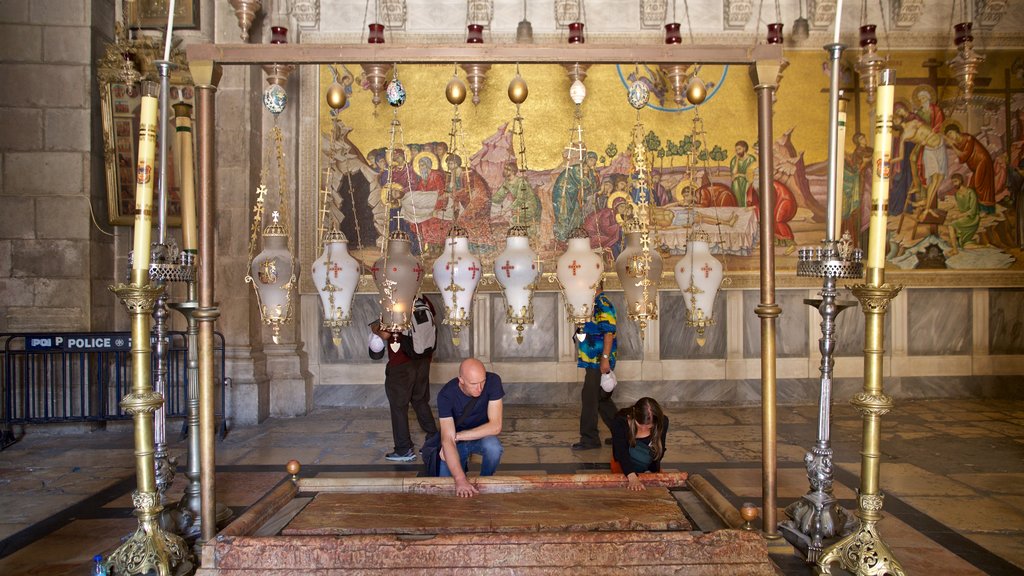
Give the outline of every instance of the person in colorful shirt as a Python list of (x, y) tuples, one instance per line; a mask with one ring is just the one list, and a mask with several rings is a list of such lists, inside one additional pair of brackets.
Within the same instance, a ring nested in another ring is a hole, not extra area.
[(595, 296), (593, 316), (581, 329), (585, 337), (582, 341), (577, 340), (578, 348), (578, 359), (577, 366), (586, 370), (581, 394), (580, 441), (570, 446), (574, 450), (583, 450), (599, 448), (601, 444), (598, 428), (598, 416), (610, 430), (617, 412), (617, 408), (611, 399), (612, 393), (603, 390), (600, 386), (602, 375), (613, 371), (616, 361), (616, 310), (603, 290), (603, 279)]

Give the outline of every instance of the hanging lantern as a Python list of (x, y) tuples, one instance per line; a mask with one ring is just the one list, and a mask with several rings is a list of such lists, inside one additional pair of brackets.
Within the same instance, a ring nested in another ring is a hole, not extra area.
[(363, 70), (365, 79), (372, 95), (372, 102), (374, 106), (378, 105), (381, 101), (381, 96), (385, 89), (388, 75), (391, 69), (391, 65), (387, 64), (371, 63), (363, 63), (361, 66)]
[(650, 246), (651, 234), (639, 219), (628, 220), (624, 228), (625, 238), (625, 246), (615, 261), (616, 272), (624, 292), (628, 317), (639, 324), (642, 339), (649, 320), (658, 320), (657, 289), (663, 267), (662, 256)]
[(264, 322), (273, 329), (273, 341), (278, 344), (280, 327), (291, 319), (291, 290), (295, 283), (294, 268), (294, 261), (288, 246), (288, 234), (279, 222), (280, 214), (275, 210), (272, 214), (272, 223), (265, 228), (262, 235), (263, 249), (251, 262), (249, 275), (244, 280), (252, 283), (256, 292), (257, 304)]
[[(598, 286), (604, 271), (604, 265), (602, 257), (591, 249), (590, 239), (585, 230), (577, 227), (570, 235), (566, 252), (557, 259), (556, 274), (565, 302), (568, 321), (576, 325), (577, 330), (593, 317), (593, 305)], [(578, 332), (578, 338), (583, 338), (582, 332)]]
[(347, 239), (343, 233), (336, 229), (331, 229), (324, 237), (324, 253), (312, 264), (312, 276), (314, 284), (320, 296), (324, 314), (324, 327), (331, 329), (333, 341), (337, 346), (340, 342), (340, 328), (351, 324), (351, 308), (352, 300), (359, 278), (359, 262), (349, 254)]
[(860, 45), (863, 51), (856, 64), (856, 69), (860, 77), (862, 87), (866, 94), (866, 99), (869, 104), (874, 104), (879, 80), (879, 75), (885, 61), (878, 53), (877, 46), (876, 25), (868, 24), (860, 26)]
[(710, 239), (707, 233), (700, 229), (696, 229), (688, 240), (686, 253), (676, 265), (675, 277), (680, 289), (683, 293), (686, 310), (686, 324), (696, 329), (698, 345), (703, 346), (706, 342), (705, 331), (708, 326), (714, 325), (715, 321), (713, 315), (715, 301), (724, 276), (722, 263), (710, 253)]
[(465, 229), (457, 225), (448, 232), (445, 249), (433, 264), (433, 275), (435, 283), (442, 294), (442, 299), (445, 309), (445, 314), (441, 323), (452, 326), (453, 342), (457, 347), (460, 343), (459, 333), (461, 329), (470, 326), (473, 296), (482, 276), (482, 269), (480, 259), (470, 251), (468, 236)]
[(480, 95), (485, 79), (486, 74), (490, 67), (489, 64), (476, 63), (460, 65), (466, 73), (466, 77), (469, 84), (469, 88), (472, 94), (472, 101), (475, 105), (480, 103)]
[(412, 254), (410, 237), (400, 229), (390, 233), (384, 254), (374, 264), (371, 270), (380, 295), (381, 315), (380, 321), (381, 329), (395, 334), (390, 345), (395, 352), (399, 347), (397, 335), (410, 327), (413, 302), (421, 284), (423, 270), (417, 257)]
[(506, 323), (515, 325), (517, 331), (516, 340), (520, 345), (523, 340), (523, 332), (526, 325), (532, 325), (534, 321), (532, 299), (536, 286), (536, 282), (541, 273), (541, 268), (537, 254), (530, 245), (527, 226), (516, 225), (509, 228), (506, 239), (506, 247), (497, 257), (494, 262), (494, 276), (502, 290), (506, 305)]
[(954, 25), (955, 35), (955, 42), (957, 49), (957, 54), (947, 62), (953, 75), (957, 80), (962, 97), (968, 101), (972, 99), (978, 69), (984, 61), (985, 57), (977, 53), (973, 48), (972, 22), (962, 22)]

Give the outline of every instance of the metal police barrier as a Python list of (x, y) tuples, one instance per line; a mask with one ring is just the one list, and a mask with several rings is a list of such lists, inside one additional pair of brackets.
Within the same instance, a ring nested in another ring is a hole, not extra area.
[[(15, 443), (12, 424), (127, 420), (132, 418), (121, 409), (120, 400), (131, 389), (130, 332), (107, 332), (102, 333), (33, 333), (0, 334), (0, 362), (2, 402), (0, 417), (0, 450)], [(188, 411), (187, 340), (184, 332), (168, 332), (168, 380), (165, 398), (166, 418), (186, 417)], [(222, 439), (227, 431), (224, 409), (226, 389), (230, 382), (225, 376), (224, 339), (222, 334), (215, 333), (215, 374), (219, 375), (220, 388), (219, 403), (215, 412), (220, 421), (219, 431)], [(187, 433), (187, 423), (182, 421), (182, 437)]]

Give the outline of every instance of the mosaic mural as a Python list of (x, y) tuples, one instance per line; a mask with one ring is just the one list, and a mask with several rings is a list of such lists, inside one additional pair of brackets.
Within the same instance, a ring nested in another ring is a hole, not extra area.
[[(709, 98), (698, 108), (675, 105), (666, 76), (657, 67), (596, 65), (587, 70), (583, 126), (587, 152), (580, 161), (566, 154), (573, 114), (565, 68), (552, 64), (519, 67), (530, 86), (530, 98), (521, 106), (528, 163), (524, 171), (510, 128), (515, 109), (504, 93), (516, 67), (496, 64), (489, 69), (478, 105), (465, 102), (459, 111), (468, 146), (463, 158), (450, 151), (453, 107), (444, 100), (444, 86), (454, 73), (451, 66), (404, 66), (399, 71), (409, 99), (395, 114), (386, 102), (375, 107), (360, 66), (339, 64), (320, 68), (321, 87), (338, 80), (345, 87), (349, 100), (340, 111), (321, 105), (321, 171), (330, 192), (325, 210), (349, 238), (352, 253), (367, 265), (378, 257), (381, 236), (397, 225), (411, 234), (417, 252), (434, 257), (456, 217), (485, 263), (502, 249), (508, 224), (518, 219), (528, 226), (543, 260), (552, 261), (564, 250), (567, 231), (580, 224), (590, 233), (592, 245), (613, 259), (622, 246), (622, 209), (631, 194), (629, 153), (630, 134), (638, 120), (644, 127), (643, 145), (653, 168), (649, 179), (659, 251), (670, 261), (683, 254), (687, 235), (695, 225), (709, 233), (729, 272), (758, 269), (758, 159), (755, 96), (745, 67), (705, 66), (697, 72), (708, 85)], [(898, 82), (890, 191), (888, 263), (896, 268), (1022, 269), (1021, 208), (1024, 200), (1024, 88), (998, 55), (989, 55), (974, 101), (967, 106), (956, 100), (956, 87), (927, 65), (928, 54), (913, 53), (894, 59)], [(819, 243), (826, 221), (827, 75), (823, 70), (825, 54), (795, 53), (778, 92), (774, 120), (775, 243), (779, 268), (795, 268), (795, 247)], [(870, 109), (847, 77), (843, 80), (852, 96), (843, 166), (843, 228), (865, 246), (873, 135)], [(638, 116), (627, 102), (626, 91), (634, 80), (647, 84), (653, 97)], [(388, 181), (394, 198), (400, 196), (403, 219), (395, 222), (385, 204)], [(393, 119), (401, 123), (394, 154), (388, 155)]]

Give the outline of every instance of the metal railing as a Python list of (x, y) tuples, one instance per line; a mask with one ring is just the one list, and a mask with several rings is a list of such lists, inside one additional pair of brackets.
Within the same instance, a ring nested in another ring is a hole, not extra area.
[[(94, 332), (90, 333), (0, 333), (0, 394), (2, 401), (0, 416), (0, 451), (15, 442), (12, 424), (106, 421), (132, 419), (120, 406), (120, 399), (131, 390), (130, 332)], [(188, 414), (187, 340), (185, 332), (169, 332), (167, 389), (165, 393), (166, 418), (182, 418)], [(226, 390), (230, 383), (225, 374), (224, 335), (215, 332), (215, 374), (219, 375), (219, 405), (215, 409), (221, 437), (227, 433), (227, 423), (224, 417)], [(182, 437), (187, 433), (186, 423), (182, 422)]]

